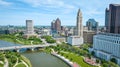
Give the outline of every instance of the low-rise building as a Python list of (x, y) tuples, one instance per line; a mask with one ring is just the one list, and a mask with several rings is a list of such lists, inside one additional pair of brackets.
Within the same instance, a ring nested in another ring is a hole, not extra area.
[(59, 43), (66, 42), (66, 38), (64, 37), (54, 37), (54, 38), (58, 44)]
[(100, 58), (104, 59), (108, 61), (112, 59), (113, 57), (120, 66), (120, 34), (105, 33), (100, 33), (96, 35), (95, 34), (93, 41), (93, 48), (90, 48), (90, 51), (94, 51), (96, 56)]
[(93, 36), (96, 34), (95, 31), (89, 31), (85, 30), (87, 31), (83, 31), (83, 35), (84, 43), (88, 43), (92, 44), (93, 42)]
[(67, 43), (74, 46), (81, 46), (79, 45), (83, 44), (83, 38), (79, 36), (71, 36), (67, 38)]

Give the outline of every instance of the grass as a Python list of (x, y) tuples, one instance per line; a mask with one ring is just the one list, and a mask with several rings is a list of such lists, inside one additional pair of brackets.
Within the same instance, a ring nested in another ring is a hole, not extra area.
[(85, 62), (84, 61), (82, 57), (72, 53), (64, 53), (62, 52), (64, 57), (65, 57), (72, 61), (77, 63), (82, 67), (96, 67), (98, 66), (93, 66), (88, 64)]
[(0, 64), (0, 67), (3, 67), (3, 64)]
[[(36, 45), (39, 44), (43, 43), (42, 42), (39, 38), (34, 37), (29, 39), (24, 38), (20, 35), (17, 36), (13, 35), (0, 35), (0, 40), (4, 40), (10, 42), (12, 42), (25, 45), (31, 45), (31, 42)], [(17, 39), (17, 40), (16, 41), (16, 39)]]
[(23, 64), (19, 64), (15, 67), (27, 67)]
[(32, 67), (31, 62), (25, 57), (21, 55), (22, 59), (27, 63), (29, 67)]

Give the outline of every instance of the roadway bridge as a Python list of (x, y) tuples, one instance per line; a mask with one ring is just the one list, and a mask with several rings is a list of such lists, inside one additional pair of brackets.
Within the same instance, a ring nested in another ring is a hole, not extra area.
[(30, 48), (33, 52), (34, 50), (34, 48), (42, 48), (50, 46), (55, 46), (57, 44), (43, 44), (39, 45), (27, 45), (15, 46), (6, 47), (2, 47), (1, 46), (0, 51), (9, 50), (17, 50), (18, 53), (20, 50), (20, 49), (25, 48)]

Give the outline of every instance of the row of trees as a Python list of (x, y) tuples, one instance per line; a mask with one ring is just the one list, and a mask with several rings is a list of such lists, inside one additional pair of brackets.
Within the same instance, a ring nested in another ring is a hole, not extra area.
[(33, 44), (41, 44), (42, 42), (42, 40), (41, 39), (34, 36), (31, 36), (31, 37), (27, 39), (22, 36), (23, 35), (19, 33), (15, 33), (15, 34), (1, 35), (0, 34), (0, 39), (3, 40), (10, 42), (18, 43), (21, 44), (30, 45), (32, 41)]
[(42, 38), (44, 38), (47, 42), (48, 43), (55, 43), (57, 41), (55, 40), (50, 36), (42, 36)]
[[(81, 56), (85, 56), (91, 58), (91, 57), (95, 57), (95, 53), (94, 52), (90, 53), (89, 54), (88, 48), (92, 45), (88, 44), (85, 44), (81, 45), (81, 47), (80, 48), (68, 45), (64, 43), (61, 44), (56, 46), (51, 46), (51, 48), (52, 48), (59, 53), (61, 53), (60, 51), (64, 51), (71, 52), (77, 54)], [(110, 59), (112, 60), (108, 62), (104, 60), (97, 58), (96, 61), (97, 63), (101, 63), (101, 66), (104, 67), (119, 67), (116, 63), (115, 65), (116, 61), (115, 59)], [(62, 55), (63, 54), (61, 54), (61, 55)]]
[[(18, 61), (18, 63), (22, 62), (20, 61), (22, 58), (20, 54), (15, 52), (7, 51), (5, 52), (0, 52), (0, 61), (3, 61), (4, 63), (5, 59), (3, 58), (7, 58), (9, 63), (9, 67), (13, 67), (17, 61)], [(17, 59), (18, 57), (18, 60)]]

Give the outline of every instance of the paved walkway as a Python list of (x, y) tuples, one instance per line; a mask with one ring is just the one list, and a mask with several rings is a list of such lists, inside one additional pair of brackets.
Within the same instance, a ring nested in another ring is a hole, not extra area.
[(27, 67), (29, 67), (27, 63), (22, 60), (21, 60), (23, 64)]
[(5, 62), (4, 67), (9, 67), (9, 64), (7, 58), (3, 58), (5, 59)]
[(18, 59), (17, 57), (17, 61), (13, 67), (16, 67), (18, 64)]
[(2, 61), (0, 61), (0, 64), (4, 64), (4, 62)]
[(52, 53), (51, 54), (61, 59), (71, 66), (72, 67), (73, 67), (73, 62), (70, 61), (64, 57), (58, 54), (53, 50), (55, 49), (52, 49)]

